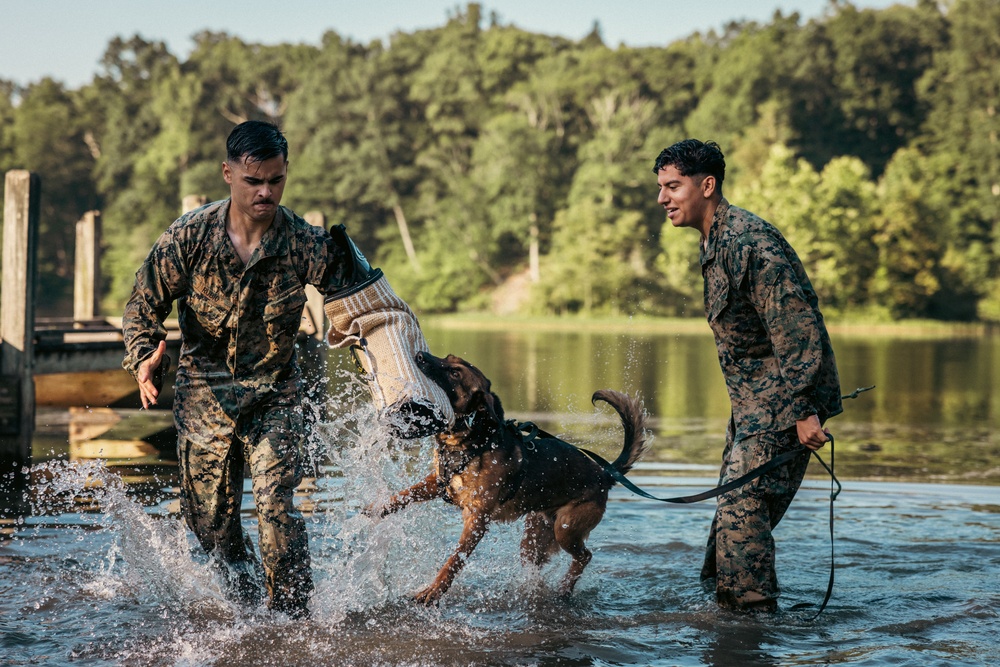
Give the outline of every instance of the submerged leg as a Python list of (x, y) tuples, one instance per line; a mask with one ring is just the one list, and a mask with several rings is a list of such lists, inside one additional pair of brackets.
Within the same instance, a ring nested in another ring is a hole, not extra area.
[[(740, 610), (772, 610), (777, 608), (777, 599), (780, 595), (775, 566), (775, 549), (772, 531), (790, 503), (802, 480), (808, 460), (808, 451), (802, 457), (720, 497), (715, 524), (717, 569), (716, 594), (720, 606)], [(725, 477), (731, 479), (743, 475), (798, 443), (794, 433), (765, 433), (735, 443)]]
[(259, 541), (271, 608), (297, 617), (307, 615), (307, 605), (313, 586), (305, 520), (293, 503), (294, 492), (303, 476), (299, 453), (300, 440), (303, 430), (301, 410), (293, 406), (277, 406), (263, 412), (257, 417), (249, 435), (249, 443), (253, 491), (258, 513)]
[(181, 508), (185, 520), (203, 548), (213, 556), (223, 576), (228, 594), (245, 605), (256, 606), (262, 599), (261, 568), (248, 533), (242, 527), (240, 512), (243, 497), (244, 453), (241, 444), (236, 440), (234, 424), (222, 410), (210, 400), (202, 402), (180, 392), (175, 402), (175, 418), (178, 430), (178, 468)]

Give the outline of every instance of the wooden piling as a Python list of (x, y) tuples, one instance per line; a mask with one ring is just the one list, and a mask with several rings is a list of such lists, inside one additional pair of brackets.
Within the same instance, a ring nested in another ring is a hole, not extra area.
[[(299, 349), (305, 390), (303, 396), (304, 401), (314, 409), (306, 411), (324, 418), (329, 381), (327, 363), (329, 349), (325, 339), (325, 328), (324, 297), (313, 285), (306, 285), (307, 304), (304, 306), (300, 330), (310, 335), (300, 342)], [(325, 215), (318, 211), (309, 211), (302, 217), (313, 226), (325, 227), (326, 223)]]
[[(313, 285), (306, 285), (307, 302), (305, 308), (304, 319), (308, 318), (312, 329), (309, 333), (319, 341), (324, 341), (326, 331), (325, 327), (324, 298)], [(310, 225), (326, 228), (326, 217), (321, 211), (308, 211), (303, 217)]]
[(187, 213), (208, 203), (208, 199), (206, 195), (185, 195), (182, 199), (182, 214)]
[(95, 320), (99, 317), (101, 218), (99, 211), (88, 211), (76, 224), (75, 268), (74, 283), (74, 309), (73, 318), (76, 323), (83, 323)]
[(14, 170), (6, 173), (4, 202), (2, 289), (0, 293), (0, 374), (0, 478), (0, 513), (12, 510), (18, 514), (27, 478), (27, 469), (31, 463), (31, 446), (35, 415), (35, 403), (33, 371), (34, 298), (39, 217), (40, 176), (24, 170)]

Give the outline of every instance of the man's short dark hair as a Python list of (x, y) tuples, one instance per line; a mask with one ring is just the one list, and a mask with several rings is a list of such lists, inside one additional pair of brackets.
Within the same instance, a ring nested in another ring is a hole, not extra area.
[(705, 142), (695, 139), (684, 139), (661, 151), (656, 160), (652, 171), (656, 173), (668, 166), (674, 166), (682, 176), (709, 175), (715, 177), (717, 190), (721, 193), (725, 174), (725, 163), (724, 156), (718, 144), (712, 141)]
[(288, 154), (288, 146), (287, 141), (277, 126), (269, 122), (250, 120), (237, 125), (231, 132), (227, 140), (227, 160), (235, 163), (245, 158), (251, 162), (262, 162), (281, 155), (287, 160)]

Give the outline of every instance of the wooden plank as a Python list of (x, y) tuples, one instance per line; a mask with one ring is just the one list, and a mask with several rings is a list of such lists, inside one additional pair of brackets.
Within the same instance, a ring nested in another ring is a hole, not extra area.
[(158, 456), (159, 452), (154, 446), (142, 440), (127, 440), (93, 439), (78, 442), (70, 443), (69, 456), (71, 460), (88, 459), (136, 459)]
[(68, 437), (70, 444), (96, 439), (105, 434), (122, 420), (121, 414), (116, 410), (109, 408), (86, 408), (72, 405), (69, 409), (69, 430)]
[(163, 460), (161, 447), (166, 446), (170, 454), (174, 453), (176, 433), (173, 429), (173, 414), (164, 410), (152, 410), (69, 407), (69, 452), (71, 460), (96, 458), (112, 460), (128, 459), (134, 461), (140, 459), (150, 462)]

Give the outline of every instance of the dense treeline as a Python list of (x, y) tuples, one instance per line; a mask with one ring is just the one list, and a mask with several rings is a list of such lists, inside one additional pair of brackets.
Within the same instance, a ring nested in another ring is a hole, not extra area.
[(99, 77), (76, 91), (46, 78), (21, 89), (0, 81), (0, 170), (27, 168), (43, 176), (41, 315), (70, 313), (74, 223), (86, 209), (102, 209), (105, 238), (106, 313), (118, 313), (131, 287), (132, 275), (156, 236), (175, 218), (184, 194), (227, 195), (220, 173), (224, 139), (234, 123), (253, 118), (278, 121), (291, 143), (289, 182), (284, 202), (299, 212), (322, 210), (331, 223), (342, 222), (403, 295), (422, 312), (474, 309), (552, 313), (691, 315), (701, 311), (696, 233), (665, 227), (650, 166), (659, 149), (689, 135), (719, 141), (730, 165), (725, 190), (728, 199), (778, 224), (803, 257), (830, 315), (1000, 320), (1000, 0), (919, 0), (915, 5), (865, 11), (835, 0), (821, 20), (776, 14), (769, 24), (739, 23), (657, 48), (610, 48), (595, 31), (578, 41), (527, 32), (485, 16), (471, 3), (440, 27), (362, 45), (328, 32), (319, 46), (248, 44), (222, 33), (201, 32), (191, 55), (183, 62), (156, 41), (116, 38), (108, 45)]

